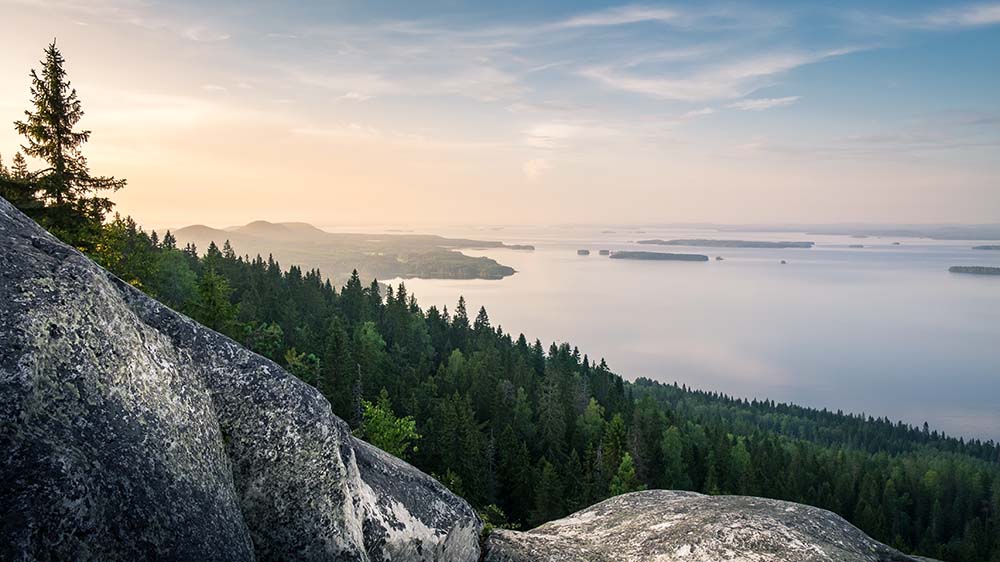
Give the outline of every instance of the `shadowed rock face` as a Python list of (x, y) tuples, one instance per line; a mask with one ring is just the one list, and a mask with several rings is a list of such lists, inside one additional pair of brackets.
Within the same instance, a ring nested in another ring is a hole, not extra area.
[(495, 531), (487, 540), (485, 561), (490, 562), (715, 562), (721, 561), (764, 562), (917, 562), (871, 539), (837, 515), (827, 511), (794, 503), (743, 496), (707, 496), (695, 493), (656, 490), (623, 495), (605, 501), (560, 520), (547, 523), (529, 532)]
[(143, 295), (56, 240), (0, 198), (0, 451), (0, 560), (164, 560), (476, 561), (481, 523), (469, 506), (433, 479), (401, 461), (353, 438), (319, 393), (269, 361)]

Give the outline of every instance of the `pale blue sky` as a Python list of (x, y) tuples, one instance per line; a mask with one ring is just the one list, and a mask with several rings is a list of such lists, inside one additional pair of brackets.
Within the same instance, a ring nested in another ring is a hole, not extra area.
[[(549, 2), (196, 2), (0, 0), (14, 34), (0, 54), (0, 118), (14, 121), (27, 100), (27, 74), (47, 41), (57, 35), (88, 113), (84, 126), (95, 130), (90, 155), (96, 169), (129, 177), (132, 186), (117, 197), (122, 208), (150, 224), (228, 223), (259, 218), (312, 220), (320, 223), (429, 221), (466, 222), (839, 222), (988, 222), (1000, 218), (1000, 3), (928, 2), (840, 2), (834, 6), (787, 2), (657, 3)], [(18, 142), (12, 130), (0, 130), (0, 152), (7, 160)]]

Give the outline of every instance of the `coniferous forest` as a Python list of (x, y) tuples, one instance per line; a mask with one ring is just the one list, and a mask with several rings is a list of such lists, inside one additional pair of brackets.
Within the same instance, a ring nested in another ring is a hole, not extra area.
[(950, 561), (1000, 562), (1000, 444), (966, 440), (892, 421), (740, 398), (642, 379), (628, 383), (605, 364), (567, 343), (546, 344), (492, 324), (485, 309), (469, 312), (461, 299), (453, 308), (422, 308), (402, 283), (393, 288), (353, 275), (344, 287), (334, 287), (320, 271), (307, 271), (260, 256), (238, 256), (224, 240), (205, 248), (178, 247), (172, 234), (147, 233), (130, 218), (105, 219), (112, 206), (97, 190), (124, 186), (121, 180), (92, 177), (79, 150), (88, 135), (71, 132), (82, 112), (62, 69), (62, 58), (54, 44), (46, 52), (42, 75), (34, 77), (35, 106), (17, 127), (28, 139), (27, 152), (49, 165), (33, 173), (18, 154), (14, 171), (0, 166), (1, 195), (130, 284), (275, 361), (318, 390), (359, 435), (433, 475), (476, 507), (491, 524), (527, 528), (565, 515), (613, 495), (646, 488), (672, 488), (715, 494), (744, 494), (791, 500), (835, 511), (877, 539), (903, 550)]

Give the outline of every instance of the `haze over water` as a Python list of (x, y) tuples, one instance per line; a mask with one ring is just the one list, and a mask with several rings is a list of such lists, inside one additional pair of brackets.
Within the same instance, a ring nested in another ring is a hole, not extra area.
[[(605, 357), (613, 370), (630, 380), (643, 377), (744, 397), (765, 398), (922, 424), (960, 436), (998, 440), (1000, 431), (1000, 277), (950, 274), (949, 265), (999, 265), (1000, 253), (971, 250), (976, 241), (942, 241), (908, 238), (874, 238), (785, 233), (727, 232), (648, 228), (607, 232), (598, 227), (442, 230), (438, 233), (536, 245), (536, 251), (492, 250), (465, 253), (490, 256), (519, 272), (501, 281), (404, 280), (422, 307), (447, 305), (450, 311), (460, 295), (465, 295), (471, 317), (480, 306), (486, 306), (493, 325), (548, 343), (568, 341), (593, 358)], [(649, 238), (703, 238), (757, 240), (811, 240), (818, 244), (812, 249), (754, 249), (639, 246), (631, 241)], [(722, 255), (725, 261), (665, 262), (614, 260), (598, 255), (599, 249), (637, 249)], [(591, 256), (577, 256), (576, 249), (591, 249)]]

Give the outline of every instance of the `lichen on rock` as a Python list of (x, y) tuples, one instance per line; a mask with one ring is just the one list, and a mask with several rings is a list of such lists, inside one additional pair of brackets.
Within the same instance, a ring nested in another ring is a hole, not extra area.
[(0, 446), (5, 454), (0, 470), (0, 560), (304, 560), (379, 562), (391, 560), (467, 562), (478, 559), (480, 521), (468, 504), (419, 470), (354, 438), (320, 394), (273, 363), (151, 299), (48, 234), (0, 198)]
[(744, 496), (710, 496), (689, 492), (654, 490), (616, 496), (562, 519), (550, 522), (528, 532), (500, 530), (491, 534), (487, 541), (485, 562), (718, 562), (723, 561), (762, 562), (917, 562), (915, 558), (908, 557), (872, 539), (840, 517), (826, 510), (783, 501)]

